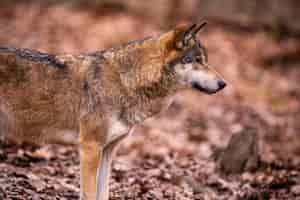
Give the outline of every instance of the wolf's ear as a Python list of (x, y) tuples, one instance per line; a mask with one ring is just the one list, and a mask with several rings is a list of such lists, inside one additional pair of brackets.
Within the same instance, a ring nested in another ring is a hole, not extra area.
[(166, 33), (162, 36), (163, 42), (166, 46), (168, 50), (170, 50), (175, 49), (180, 50), (189, 45), (190, 40), (196, 38), (196, 34), (208, 23), (204, 22), (200, 24), (194, 24), (190, 26), (184, 25), (179, 26), (174, 30), (167, 33)]
[(196, 36), (199, 31), (203, 29), (207, 23), (208, 22), (203, 22), (200, 24), (194, 24), (189, 27), (185, 30), (184, 31), (177, 39), (177, 40), (176, 44), (178, 49), (185, 47), (183, 46), (188, 46), (189, 43), (191, 39), (196, 39)]
[(194, 36), (194, 32), (193, 34), (195, 27), (196, 29), (197, 24), (194, 24), (189, 27), (185, 28), (184, 27), (180, 28), (177, 29), (178, 32), (177, 35), (175, 43), (176, 41), (176, 48), (181, 49), (182, 49), (189, 44), (189, 42)]
[(198, 27), (194, 29), (194, 33), (195, 35), (201, 31), (207, 24), (206, 20), (205, 22), (204, 20), (202, 23), (197, 26)]

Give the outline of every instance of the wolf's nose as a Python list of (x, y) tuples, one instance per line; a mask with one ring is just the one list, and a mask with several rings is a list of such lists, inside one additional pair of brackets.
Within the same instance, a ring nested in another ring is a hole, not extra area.
[(219, 80), (218, 83), (219, 89), (223, 89), (226, 85), (226, 84), (223, 80)]

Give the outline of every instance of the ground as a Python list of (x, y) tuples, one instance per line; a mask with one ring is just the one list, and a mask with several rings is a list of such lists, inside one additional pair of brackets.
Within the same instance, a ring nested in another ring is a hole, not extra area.
[[(299, 86), (300, 76), (300, 39), (290, 37), (278, 38), (276, 33), (259, 30), (247, 30), (218, 23), (212, 23), (199, 37), (208, 49), (210, 63), (228, 82), (226, 89), (215, 95), (206, 95), (191, 91), (184, 91), (173, 97), (174, 101), (169, 110), (137, 127), (133, 134), (123, 143), (114, 162), (111, 182), (110, 199), (169, 199), (173, 200), (212, 199), (300, 199), (300, 90)], [(53, 4), (45, 6), (38, 4), (19, 4), (13, 7), (0, 8), (0, 44), (8, 44), (20, 47), (32, 48), (51, 53), (68, 52), (90, 52), (151, 35), (156, 35), (164, 31), (162, 26), (153, 24), (141, 17), (125, 12), (105, 12), (76, 8), (68, 4)], [(79, 157), (76, 148), (53, 145), (46, 145), (38, 147), (27, 144), (18, 145), (1, 141), (0, 146), (0, 199), (79, 199)], [(261, 158), (257, 169), (239, 174), (226, 176), (219, 173), (212, 156), (215, 150), (226, 145), (233, 134), (246, 130), (249, 126), (254, 127), (259, 137), (259, 150)]]

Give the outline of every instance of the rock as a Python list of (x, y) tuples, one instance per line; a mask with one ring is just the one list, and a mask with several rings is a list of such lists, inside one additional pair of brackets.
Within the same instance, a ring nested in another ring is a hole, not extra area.
[(247, 128), (232, 136), (226, 148), (219, 150), (215, 155), (215, 159), (217, 164), (217, 168), (224, 174), (233, 174), (240, 173), (246, 170), (255, 169), (258, 167), (259, 156), (258, 145), (258, 141), (257, 130), (253, 128)]

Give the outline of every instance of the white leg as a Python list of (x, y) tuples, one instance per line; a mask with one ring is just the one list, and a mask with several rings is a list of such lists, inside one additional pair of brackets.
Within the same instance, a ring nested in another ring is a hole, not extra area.
[(118, 145), (127, 135), (127, 133), (122, 135), (121, 134), (118, 138), (114, 138), (109, 144), (107, 144), (103, 150), (102, 156), (102, 160), (99, 164), (97, 172), (97, 196), (96, 200), (109, 200), (109, 183), (111, 168), (112, 161)]

